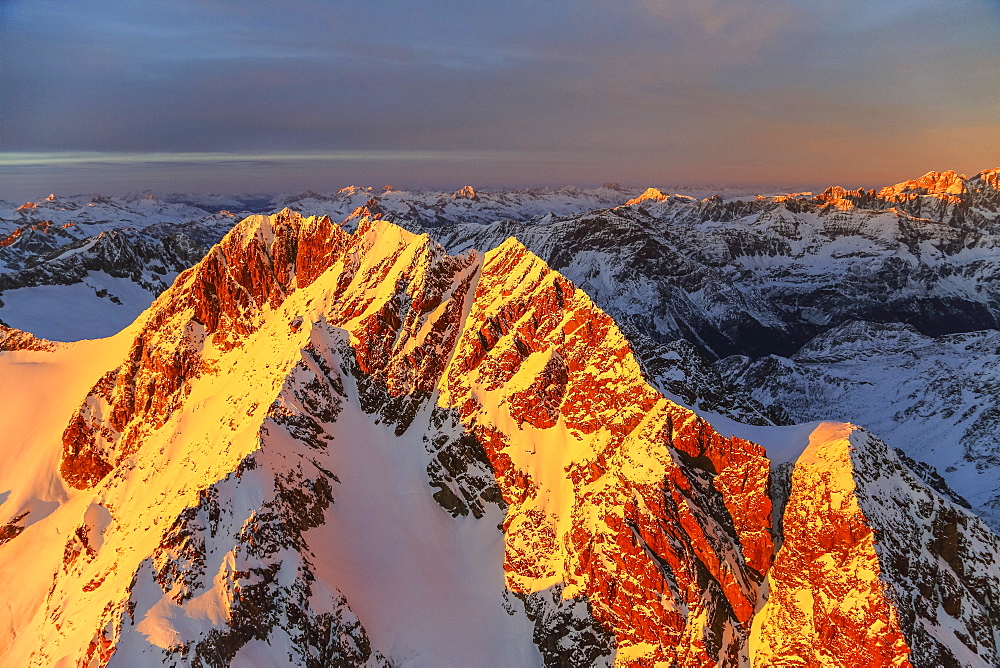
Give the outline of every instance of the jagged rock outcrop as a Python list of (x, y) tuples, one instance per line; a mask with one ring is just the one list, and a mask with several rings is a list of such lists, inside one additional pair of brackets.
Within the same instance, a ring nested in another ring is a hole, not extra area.
[(29, 350), (50, 350), (54, 348), (56, 344), (36, 337), (29, 333), (0, 324), (0, 351)]
[[(996, 577), (983, 577), (997, 569), (996, 548), (1000, 541), (977, 517), (938, 495), (895, 456), (881, 441), (850, 425), (829, 423), (818, 426), (792, 470), (789, 497), (782, 516), (783, 541), (768, 576), (766, 603), (754, 619), (751, 635), (751, 661), (753, 665), (988, 666), (1000, 660), (996, 629), (1000, 627)], [(858, 629), (868, 629), (859, 639)]]

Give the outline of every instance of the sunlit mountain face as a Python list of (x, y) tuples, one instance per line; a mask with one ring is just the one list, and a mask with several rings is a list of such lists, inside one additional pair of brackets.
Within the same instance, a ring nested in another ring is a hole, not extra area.
[(969, 176), (943, 171), (884, 188), (790, 193), (623, 187), (433, 191), (359, 187), (281, 195), (157, 194), (37, 198), (0, 207), (0, 579), (0, 664), (14, 666), (1000, 666), (1000, 443), (996, 437), (1000, 299), (994, 278), (1000, 257), (998, 169)]

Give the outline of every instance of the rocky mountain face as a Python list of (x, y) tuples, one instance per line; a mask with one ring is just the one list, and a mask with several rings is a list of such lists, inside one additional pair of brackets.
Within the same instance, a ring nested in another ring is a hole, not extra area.
[(858, 422), (915, 459), (932, 465), (995, 529), (1000, 528), (1000, 492), (996, 484), (1000, 453), (997, 445), (998, 395), (1000, 388), (1000, 333), (995, 330), (927, 337), (908, 324), (850, 322), (822, 334), (789, 357), (768, 356), (756, 359), (736, 356), (719, 361), (715, 367), (727, 383), (743, 389), (761, 402), (784, 407), (792, 421), (801, 422), (819, 419), (848, 419)]
[(876, 192), (829, 189), (819, 196), (803, 195), (739, 199), (672, 197), (649, 191), (625, 206), (557, 219), (544, 226), (500, 222), (489, 225), (457, 225), (431, 230), (434, 237), (451, 250), (495, 247), (511, 234), (590, 294), (629, 334), (660, 342), (687, 339), (712, 359), (738, 353), (755, 357), (768, 354), (789, 355), (815, 336), (846, 321), (907, 322), (929, 336), (996, 328), (1000, 311), (1000, 296), (993, 287), (998, 244), (997, 212), (1000, 202), (996, 169), (967, 180), (952, 173), (928, 176)]
[[(0, 479), (0, 577), (14, 585), (0, 608), (0, 658), (12, 665), (512, 665), (844, 665), (997, 665), (1000, 622), (1000, 539), (977, 517), (929, 484), (882, 441), (851, 425), (752, 426), (721, 419), (717, 428), (649, 385), (624, 333), (587, 293), (513, 238), (488, 251), (451, 255), (435, 242), (380, 219), (361, 218), (352, 234), (329, 220), (288, 211), (246, 219), (173, 283), (135, 323), (112, 339), (1, 353), (0, 365), (18, 388), (0, 387), (0, 428), (6, 436)], [(679, 349), (661, 351), (661, 372), (695, 373)], [(21, 406), (34, 401), (30, 421)]]

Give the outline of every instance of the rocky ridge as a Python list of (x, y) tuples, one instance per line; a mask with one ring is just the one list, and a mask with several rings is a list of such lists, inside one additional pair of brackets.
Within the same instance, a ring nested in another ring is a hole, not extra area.
[[(855, 622), (838, 663), (934, 665), (935, 660), (996, 662), (996, 641), (981, 629), (1000, 620), (989, 591), (996, 589), (998, 541), (976, 517), (937, 494), (880, 442), (848, 426), (745, 428), (778, 455), (747, 439), (725, 436), (648, 385), (624, 335), (587, 295), (513, 239), (488, 252), (451, 256), (429, 239), (365, 218), (352, 235), (327, 220), (284, 213), (248, 218), (175, 282), (131, 328), (115, 339), (86, 399), (73, 410), (53, 461), (66, 487), (61, 498), (0, 548), (0, 574), (9, 573), (29, 550), (48, 588), (23, 587), (11, 600), (12, 609), (32, 611), (3, 623), (15, 633), (0, 640), (2, 657), (26, 666), (67, 658), (92, 664), (226, 665), (250, 658), (303, 665), (470, 661), (501, 651), (499, 663), (570, 665), (616, 664), (773, 665), (773, 648), (799, 626), (801, 598), (851, 586), (856, 607), (818, 606), (810, 609), (814, 641), (846, 619)], [(962, 528), (941, 542), (897, 543), (884, 536), (899, 523), (933, 537), (947, 525)], [(838, 562), (846, 544), (798, 526), (819, 516), (846, 528), (852, 562)], [(942, 558), (954, 572), (980, 574), (974, 590), (933, 584)], [(820, 569), (808, 584), (794, 579), (804, 554)], [(822, 642), (796, 647), (805, 662), (826, 657)], [(24, 493), (1, 507), (5, 517), (23, 512)], [(59, 551), (45, 548), (58, 528), (69, 527)], [(955, 630), (929, 639), (921, 630), (943, 625)], [(907, 606), (893, 593), (906, 574)], [(441, 600), (441, 591), (467, 592), (455, 600)]]
[(618, 206), (637, 193), (613, 183), (594, 189), (584, 189), (573, 187), (494, 191), (479, 190), (466, 186), (452, 193), (431, 191), (406, 191), (387, 186), (381, 189), (350, 186), (328, 194), (320, 194), (310, 191), (293, 195), (275, 197), (274, 207), (285, 207), (309, 215), (328, 215), (335, 220), (349, 218), (357, 209), (364, 207), (368, 216), (388, 219), (407, 228), (432, 228), (463, 223), (484, 224), (500, 220), (510, 220), (543, 224), (556, 216), (578, 214), (600, 208)]
[(928, 176), (876, 192), (830, 188), (822, 195), (759, 197), (755, 200), (649, 196), (620, 207), (558, 218), (544, 226), (499, 221), (490, 225), (454, 225), (432, 230), (432, 235), (450, 250), (494, 247), (512, 234), (586, 291), (621, 324), (630, 337), (637, 334), (661, 343), (686, 338), (708, 356), (790, 354), (813, 337), (845, 321), (908, 322), (930, 335), (996, 328), (1000, 301), (993, 284), (1000, 193), (995, 169), (968, 179), (952, 174)]

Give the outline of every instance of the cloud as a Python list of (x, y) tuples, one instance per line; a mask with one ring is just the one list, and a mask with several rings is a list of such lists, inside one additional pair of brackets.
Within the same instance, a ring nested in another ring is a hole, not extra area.
[(733, 47), (750, 55), (773, 42), (783, 31), (804, 20), (802, 4), (779, 0), (757, 0), (751, 3), (739, 0), (641, 0), (639, 5), (646, 14), (659, 20), (687, 37), (686, 41), (709, 40), (728, 49)]
[(365, 162), (438, 162), (531, 160), (532, 154), (523, 152), (503, 151), (388, 151), (344, 151), (289, 153), (173, 152), (120, 153), (112, 152), (0, 152), (0, 166), (9, 167), (102, 165), (214, 164), (269, 163), (274, 164), (324, 162), (348, 163)]
[[(341, 155), (340, 162), (407, 166), (423, 179), (432, 164), (449, 165), (447, 156), (518, 157), (538, 179), (626, 179), (608, 171), (628, 170), (644, 181), (689, 174), (738, 180), (738, 169), (771, 169), (776, 180), (824, 169), (831, 179), (901, 169), (901, 155), (914, 167), (886, 178), (905, 177), (922, 168), (968, 167), (953, 162), (985, 160), (998, 128), (1000, 93), (997, 2), (973, 0), (939, 3), (917, 0), (806, 2), (802, 0), (700, 0), (441, 2), (362, 3), (309, 0), (224, 2), (213, 0), (165, 0), (155, 3), (96, 0), (85, 5), (65, 0), (18, 0), (6, 2), (0, 23), (0, 58), (14, 66), (0, 68), (0, 147), (21, 153), (102, 154), (101, 165), (135, 154), (145, 164), (225, 164), (230, 155), (239, 163), (259, 162), (248, 156)], [(962, 154), (933, 138), (942, 134), (972, 149)], [(150, 154), (178, 156), (150, 162)]]

